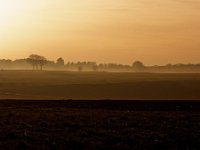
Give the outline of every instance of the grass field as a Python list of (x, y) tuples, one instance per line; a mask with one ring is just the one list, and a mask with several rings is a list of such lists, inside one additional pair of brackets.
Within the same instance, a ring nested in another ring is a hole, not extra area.
[(141, 100), (145, 99), (154, 100), (185, 100), (189, 99), (198, 100), (200, 99), (200, 74), (165, 74), (143, 73), (119, 73), (97, 72), (84, 72), (80, 73), (74, 72), (45, 71), (42, 72), (37, 71), (0, 71), (0, 98), (3, 99), (51, 99), (51, 100), (55, 99), (59, 100), (60, 99), (73, 99), (96, 100), (121, 100), (125, 99), (130, 100)]

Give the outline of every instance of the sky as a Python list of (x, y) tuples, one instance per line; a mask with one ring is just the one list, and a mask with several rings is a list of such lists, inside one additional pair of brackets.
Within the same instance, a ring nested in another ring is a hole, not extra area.
[(149, 65), (175, 63), (200, 63), (200, 0), (55, 0), (0, 0), (0, 58), (11, 58), (9, 59), (25, 58), (32, 54), (37, 54), (45, 56), (46, 58), (54, 60), (61, 56), (67, 61), (96, 61), (100, 63), (108, 62), (130, 64), (134, 61), (139, 60)]

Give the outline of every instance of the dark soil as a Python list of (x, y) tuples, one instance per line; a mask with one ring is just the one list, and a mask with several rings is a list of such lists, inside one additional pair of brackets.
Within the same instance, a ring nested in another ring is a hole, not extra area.
[(74, 150), (79, 149), (110, 149), (116, 150), (119, 149), (123, 150), (130, 149), (148, 149), (156, 150), (167, 149), (171, 150), (184, 149), (200, 149), (200, 101), (30, 101), (9, 100), (5, 101), (0, 101), (0, 148), (3, 149), (70, 149)]

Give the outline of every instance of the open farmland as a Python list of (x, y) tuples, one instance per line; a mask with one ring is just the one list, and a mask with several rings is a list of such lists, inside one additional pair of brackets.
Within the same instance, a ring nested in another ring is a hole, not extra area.
[(52, 99), (50, 100), (57, 99), (57, 100), (62, 99), (66, 100), (71, 99), (99, 100), (125, 100), (123, 99), (132, 100), (173, 100), (200, 99), (200, 74), (165, 74), (143, 73), (119, 73), (97, 72), (70, 72), (48, 71), (0, 71), (0, 98), (3, 99)]
[(73, 101), (54, 101), (50, 100), (38, 101), (32, 101), (8, 100), (0, 102), (0, 145), (1, 149), (67, 149), (72, 150), (83, 149), (90, 150), (107, 149), (114, 150), (118, 149), (123, 150), (128, 150), (139, 149), (144, 150), (148, 149), (153, 150), (178, 150), (176, 149), (185, 150), (196, 150), (200, 149), (200, 134), (199, 130), (200, 126), (200, 101), (115, 101)]
[(121, 149), (153, 149), (171, 149), (200, 149), (200, 134), (199, 130), (200, 126), (200, 100), (200, 91), (200, 74), (164, 74), (142, 73), (118, 73), (96, 72), (78, 72), (34, 71), (0, 71), (0, 106), (0, 147), (3, 149), (70, 149), (74, 150), (79, 149), (114, 149), (112, 150)]

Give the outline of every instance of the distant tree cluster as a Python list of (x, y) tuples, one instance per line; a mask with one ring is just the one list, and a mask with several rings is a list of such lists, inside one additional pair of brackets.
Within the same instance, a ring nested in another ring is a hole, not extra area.
[(132, 67), (128, 65), (119, 64), (113, 63), (108, 63), (106, 64), (99, 64), (98, 67), (100, 70), (107, 71), (131, 71), (132, 69)]
[(8, 69), (28, 69), (32, 68), (34, 70), (43, 70), (43, 68), (50, 70), (59, 70), (76, 71), (80, 72), (87, 71), (95, 71), (93, 72), (101, 71), (130, 72), (164, 72), (162, 73), (169, 72), (200, 72), (200, 64), (168, 64), (164, 66), (146, 66), (140, 61), (136, 61), (131, 65), (127, 65), (112, 63), (98, 64), (95, 62), (90, 61), (76, 62), (69, 62), (65, 63), (65, 60), (61, 57), (56, 60), (57, 61), (52, 61), (47, 59), (43, 56), (35, 54), (31, 54), (28, 58), (21, 59), (17, 59), (13, 61), (9, 59), (1, 59), (0, 62), (0, 68), (1, 70)]
[(146, 68), (146, 72), (150, 72), (165, 73), (199, 73), (200, 71), (200, 64), (177, 64), (171, 65), (173, 64), (168, 64), (164, 66), (160, 66), (156, 65), (154, 66), (150, 66)]
[(77, 68), (79, 72), (83, 71), (83, 70), (87, 71), (94, 70), (92, 71), (97, 71), (98, 69), (98, 67), (96, 66), (98, 66), (96, 62), (89, 62), (91, 61), (85, 62), (87, 61), (82, 62), (78, 61), (80, 62), (69, 62), (64, 66), (69, 70), (77, 70)]
[(31, 66), (27, 63), (27, 59), (17, 59), (13, 61), (9, 59), (1, 59), (0, 62), (0, 69), (4, 70), (5, 69), (21, 69), (22, 68), (27, 69)]
[(27, 58), (27, 62), (31, 64), (33, 66), (33, 70), (38, 70), (40, 67), (40, 70), (42, 70), (44, 65), (47, 63), (47, 59), (43, 56), (38, 55), (34, 54), (31, 55)]

